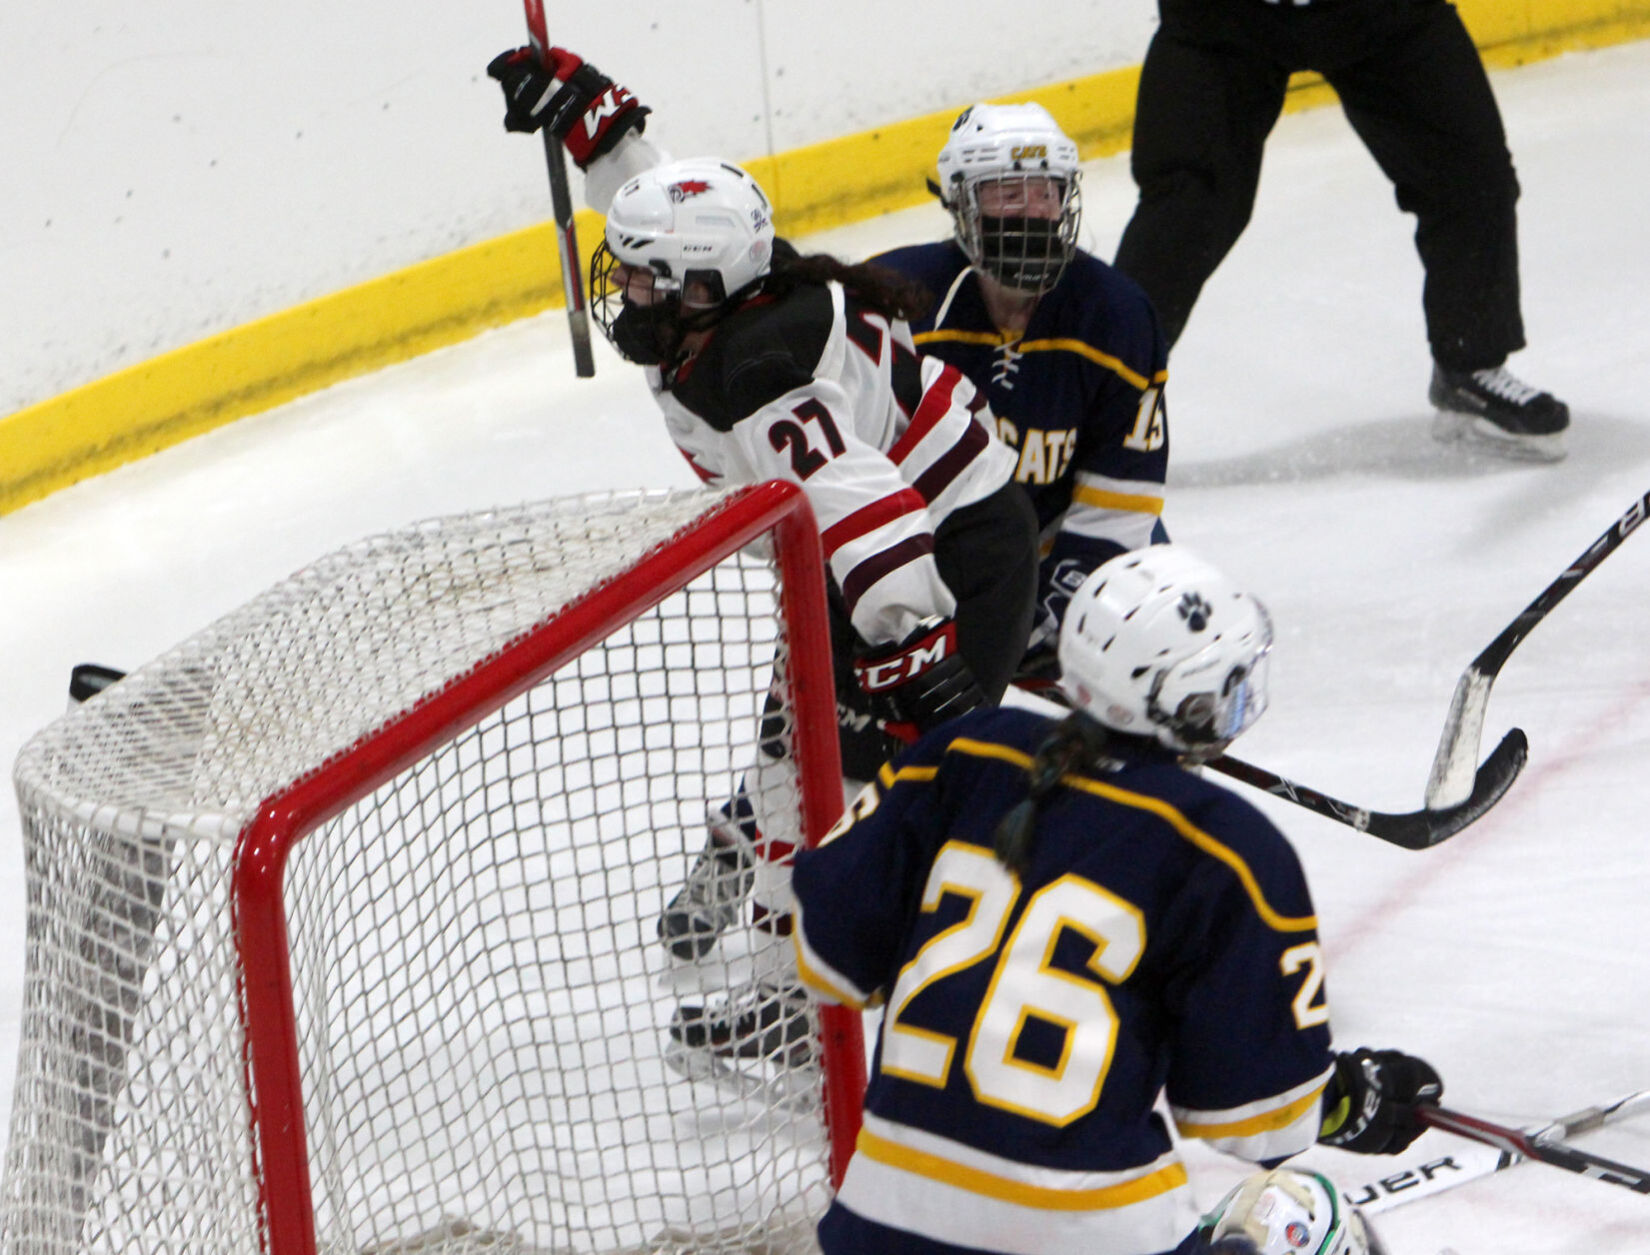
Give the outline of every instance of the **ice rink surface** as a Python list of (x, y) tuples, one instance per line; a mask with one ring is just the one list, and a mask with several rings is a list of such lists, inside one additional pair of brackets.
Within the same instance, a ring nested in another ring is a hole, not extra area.
[[(1271, 712), (1236, 748), (1240, 757), (1359, 805), (1398, 812), (1418, 808), (1454, 682), (1476, 653), (1650, 486), (1650, 42), (1557, 59), (1494, 76), (1520, 178), (1524, 306), (1530, 346), (1509, 365), (1573, 407), (1569, 457), (1556, 465), (1525, 465), (1433, 441), (1412, 224), (1336, 109), (1285, 117), (1271, 143), (1254, 222), (1208, 287), (1172, 360), (1169, 531), (1239, 577), (1269, 604), (1278, 627)], [(1513, 724), (1528, 731), (1531, 762), (1499, 808), (1435, 850), (1408, 853), (1281, 802), (1259, 798), (1299, 847), (1317, 898), (1337, 1045), (1400, 1045), (1437, 1065), (1453, 1106), (1513, 1123), (1537, 1122), (1650, 1085), (1650, 538), (1633, 538), (1539, 626), (1500, 673), (1488, 710), (1485, 751)], [(10, 764), (28, 735), (61, 712), (73, 663), (139, 664), (325, 552), (419, 518), (595, 489), (692, 484), (636, 371), (597, 341), (597, 379), (577, 382), (558, 310), (204, 436), (0, 519), (0, 758)], [(1565, 1255), (1650, 1251), (1650, 1197), (1532, 1163), (1383, 1214), (1380, 1227), (1392, 1255)], [(0, 796), (0, 1108), (8, 1109), (22, 985), (23, 867), (14, 796)], [(1084, 243), (1109, 258), (1134, 200), (1124, 156), (1086, 168)], [(804, 241), (850, 257), (947, 232), (939, 210), (923, 208)], [(1650, 1117), (1588, 1138), (1584, 1147), (1650, 1167)], [(1236, 1174), (1199, 1155), (1193, 1173), (1206, 1202)], [(1378, 1176), (1379, 1162), (1344, 1160), (1349, 1178)]]

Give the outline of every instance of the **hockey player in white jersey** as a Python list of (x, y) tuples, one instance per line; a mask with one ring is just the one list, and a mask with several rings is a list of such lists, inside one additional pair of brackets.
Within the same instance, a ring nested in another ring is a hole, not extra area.
[[(768, 198), (747, 172), (716, 158), (674, 161), (642, 134), (648, 111), (625, 90), (565, 49), (550, 49), (548, 70), (528, 48), (495, 57), (487, 70), (504, 88), (509, 130), (551, 129), (586, 175), (586, 198), (608, 220), (590, 277), (592, 318), (623, 357), (642, 366), (671, 436), (698, 475), (714, 485), (786, 478), (805, 490), (820, 528), (828, 570), (844, 774), (867, 780), (905, 739), (1002, 694), (1024, 652), (1031, 625), (1037, 561), (1034, 513), (1011, 481), (1016, 456), (997, 438), (982, 396), (956, 368), (916, 353), (907, 323), (926, 297), (897, 275), (823, 256), (802, 257), (775, 233)], [(780, 929), (789, 925), (786, 859), (797, 837), (762, 808), (773, 775), (787, 771), (775, 729), (763, 729), (761, 759), (736, 797), (714, 816), (705, 853), (661, 921), (661, 935), (680, 958), (700, 957), (735, 916), (746, 889)], [(720, 1020), (688, 1007), (675, 1030), (687, 1042), (765, 1055), (806, 1023), (773, 997)]]
[[(1075, 710), (1062, 721), (1013, 707), (976, 710), (927, 735), (883, 769), (820, 848), (798, 853), (793, 873), (799, 973), (827, 1001), (884, 1009), (855, 1152), (818, 1234), (826, 1255), (1036, 1255), (1057, 1250), (1099, 1255), (1368, 1251), (1366, 1236), (1338, 1223), (1338, 1198), (1294, 1174), (1232, 1197), (1206, 1225), (1196, 1226), (1186, 1171), (1158, 1108), (1163, 1101), (1180, 1135), (1271, 1166), (1321, 1141), (1357, 1153), (1396, 1153), (1422, 1132), (1415, 1106), (1441, 1096), (1442, 1084), (1428, 1063), (1395, 1050), (1333, 1051), (1316, 919), (1301, 867), (1289, 843), (1257, 809), (1182, 765), (1219, 754), (1265, 710), (1271, 625), (1260, 603), (1178, 546), (1161, 544), (1108, 560), (1075, 591), (1060, 633), (1061, 687)], [(1289, 1220), (1327, 1245), (1275, 1244), (1270, 1221)]]

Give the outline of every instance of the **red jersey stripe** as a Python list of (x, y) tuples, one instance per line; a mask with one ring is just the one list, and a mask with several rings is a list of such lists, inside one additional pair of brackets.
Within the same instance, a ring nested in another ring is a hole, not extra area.
[(926, 508), (926, 501), (915, 489), (907, 488), (881, 498), (854, 512), (822, 531), (821, 539), (827, 561), (843, 546), (899, 518)]
[(948, 364), (926, 391), (907, 429), (892, 446), (888, 455), (896, 465), (901, 464), (919, 442), (944, 418), (952, 412), (955, 392), (963, 377), (957, 369)]

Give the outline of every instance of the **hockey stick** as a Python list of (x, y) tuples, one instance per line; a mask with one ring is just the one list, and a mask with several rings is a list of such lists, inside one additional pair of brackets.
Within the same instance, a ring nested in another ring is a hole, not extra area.
[(1419, 851), (1437, 845), (1476, 821), (1502, 798), (1526, 763), (1528, 747), (1525, 733), (1516, 727), (1510, 730), (1476, 772), (1469, 795), (1457, 806), (1398, 813), (1373, 811), (1355, 806), (1293, 782), (1270, 771), (1226, 755), (1208, 761), (1204, 766), (1402, 848)]
[[(1522, 730), (1513, 727), (1479, 768), (1469, 797), (1462, 804), (1442, 810), (1425, 809), (1399, 813), (1373, 811), (1347, 803), (1258, 766), (1225, 754), (1202, 764), (1260, 790), (1392, 844), (1415, 851), (1435, 846), (1473, 823), (1500, 800), (1524, 766), (1527, 758), (1527, 739)], [(1022, 691), (1069, 708), (1060, 690), (1049, 682), (1019, 682)]]
[[(577, 377), (593, 378), (594, 368), (590, 329), (582, 278), (569, 184), (560, 142), (547, 127), (542, 132), (550, 186), (567, 314)], [(549, 45), (542, 0), (523, 0), (531, 43), (542, 64), (549, 65)]]
[[(1628, 1188), (1641, 1194), (1650, 1194), (1650, 1172), (1582, 1151), (1542, 1131), (1530, 1133), (1442, 1107), (1427, 1105), (1416, 1108), (1421, 1123), (1500, 1149), (1506, 1155), (1535, 1160), (1576, 1173)], [(1595, 1122), (1584, 1126), (1595, 1128), (1607, 1121), (1606, 1109), (1600, 1108), (1577, 1114), (1581, 1116), (1596, 1116)], [(1641, 1098), (1640, 1093), (1611, 1106), (1618, 1109)]]
[(1529, 632), (1650, 515), (1650, 492), (1646, 493), (1534, 600), (1475, 658), (1460, 678), (1454, 692), (1426, 790), (1427, 807), (1435, 810), (1462, 803), (1474, 789), (1471, 770), (1477, 755), (1490, 688), (1508, 657)]
[[(1341, 1190), (1346, 1201), (1367, 1214), (1375, 1214), (1434, 1195), (1525, 1162), (1526, 1156), (1516, 1151), (1476, 1142), (1463, 1148), (1444, 1150), (1382, 1166), (1381, 1177)], [(1551, 1145), (1650, 1110), (1650, 1090), (1642, 1090), (1606, 1104), (1589, 1107), (1524, 1132), (1532, 1141)]]

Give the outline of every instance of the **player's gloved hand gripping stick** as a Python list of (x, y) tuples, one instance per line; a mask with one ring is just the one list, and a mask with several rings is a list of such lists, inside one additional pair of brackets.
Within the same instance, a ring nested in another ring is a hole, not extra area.
[(562, 151), (564, 143), (581, 169), (614, 145), (626, 133), (641, 126), (648, 111), (627, 92), (576, 55), (548, 43), (542, 0), (523, 0), (531, 45), (502, 53), (487, 66), (487, 73), (501, 83), (506, 99), (506, 130), (543, 134), (564, 291), (576, 369), (580, 378), (594, 375), (590, 327), (574, 222), (572, 201)]

